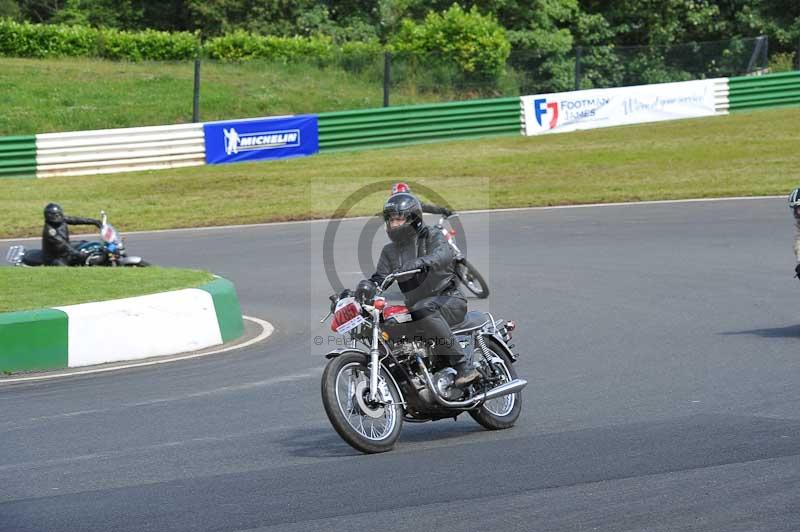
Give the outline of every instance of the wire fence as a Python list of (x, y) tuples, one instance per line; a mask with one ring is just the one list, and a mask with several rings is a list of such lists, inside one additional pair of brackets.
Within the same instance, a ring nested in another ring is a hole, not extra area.
[(480, 75), (464, 71), (457, 63), (433, 54), (423, 56), (393, 55), (385, 76), (391, 81), (384, 85), (395, 92), (438, 93), (459, 99), (478, 97), (497, 97), (587, 89), (616, 87), (763, 73), (768, 69), (768, 41), (766, 36), (710, 42), (686, 43), (656, 47), (634, 46), (623, 47), (618, 46), (576, 47), (566, 55), (546, 54), (536, 50), (520, 50), (512, 51), (502, 72), (492, 76)]

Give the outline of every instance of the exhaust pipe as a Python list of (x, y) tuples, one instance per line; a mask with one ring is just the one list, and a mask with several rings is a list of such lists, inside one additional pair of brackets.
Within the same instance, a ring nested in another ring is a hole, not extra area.
[(424, 364), (419, 364), (422, 370), (428, 387), (436, 401), (441, 405), (448, 408), (461, 408), (469, 409), (483, 402), (520, 391), (527, 385), (527, 381), (523, 379), (515, 379), (509, 382), (505, 383), (479, 395), (463, 401), (449, 401), (445, 399), (439, 394), (434, 385), (431, 377), (427, 369)]
[(515, 393), (523, 389), (527, 385), (527, 381), (523, 379), (515, 379), (507, 383), (501, 385), (481, 395), (478, 399), (482, 402), (506, 395)]

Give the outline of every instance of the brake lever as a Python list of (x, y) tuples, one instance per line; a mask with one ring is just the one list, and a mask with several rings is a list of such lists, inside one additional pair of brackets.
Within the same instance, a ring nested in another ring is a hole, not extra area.
[(319, 323), (324, 323), (333, 313), (329, 311), (329, 313), (322, 318)]

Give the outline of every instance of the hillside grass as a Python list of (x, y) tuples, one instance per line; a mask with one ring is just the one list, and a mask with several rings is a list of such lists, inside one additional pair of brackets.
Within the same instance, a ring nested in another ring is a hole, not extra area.
[(108, 210), (111, 222), (124, 231), (250, 223), (330, 217), (350, 194), (371, 183), (382, 183), (346, 214), (363, 215), (379, 211), (389, 189), (389, 181), (405, 180), (432, 188), (457, 210), (646, 200), (783, 194), (800, 184), (800, 109), (777, 109), (717, 117), (672, 121), (535, 137), (505, 137), (415, 145), (398, 148), (325, 154), (306, 158), (98, 176), (61, 177), (36, 180), (0, 179), (0, 238), (41, 235), (42, 207), (50, 201), (60, 202), (68, 214), (96, 217), (101, 209)]
[[(194, 62), (125, 62), (80, 58), (56, 59), (28, 59), (0, 57), (0, 137), (55, 132), (187, 123), (192, 121), (194, 73)], [(201, 64), (200, 120), (204, 121), (381, 107), (383, 103), (382, 58), (376, 58), (376, 64), (358, 74), (335, 67), (322, 68), (309, 64), (287, 64), (259, 61), (239, 63), (223, 63), (205, 60)], [(452, 94), (421, 93), (411, 86), (391, 91), (392, 105), (441, 101), (452, 98)]]
[(206, 271), (155, 267), (147, 268), (51, 268), (0, 268), (0, 312), (10, 312), (117, 299), (200, 286), (213, 280), (213, 276)]

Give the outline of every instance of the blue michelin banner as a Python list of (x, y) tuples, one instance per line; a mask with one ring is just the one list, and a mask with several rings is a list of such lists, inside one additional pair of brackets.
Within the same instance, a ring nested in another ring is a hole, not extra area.
[(316, 115), (302, 115), (286, 117), (254, 119), (235, 121), (212, 122), (204, 124), (204, 133), (207, 164), (216, 164), (311, 155), (319, 152), (318, 124)]

